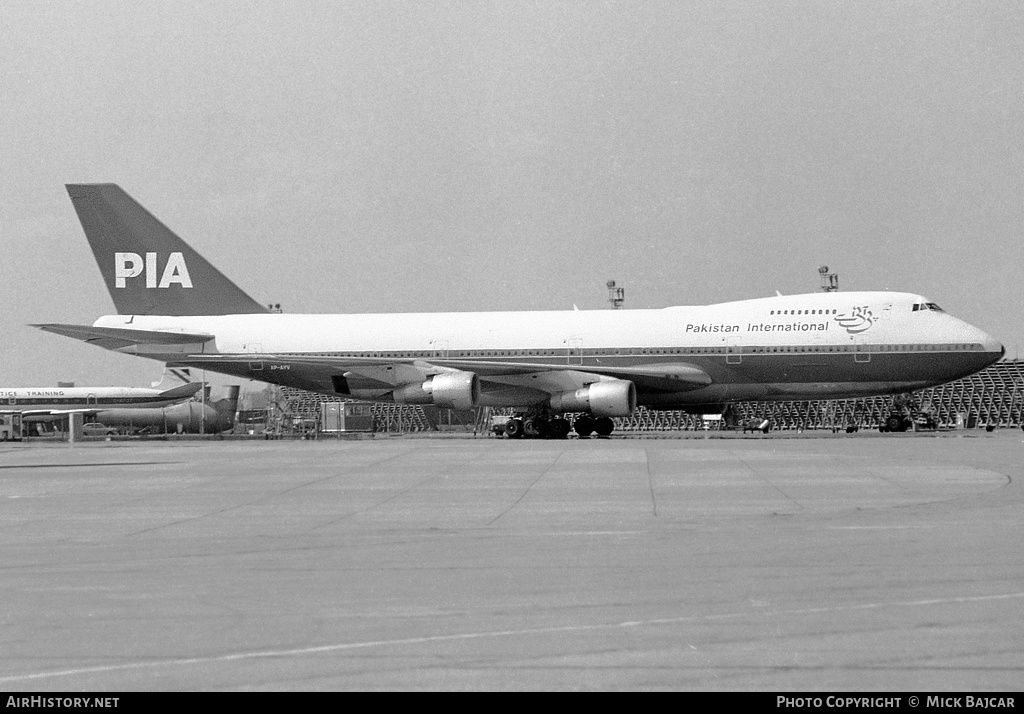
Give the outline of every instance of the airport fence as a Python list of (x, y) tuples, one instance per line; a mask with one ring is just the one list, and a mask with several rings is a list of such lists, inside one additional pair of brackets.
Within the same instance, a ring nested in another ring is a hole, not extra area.
[[(859, 399), (768, 402), (742, 402), (731, 405), (724, 419), (706, 420), (702, 415), (683, 412), (640, 409), (631, 417), (616, 419), (616, 430), (622, 432), (692, 430), (733, 428), (745, 422), (768, 419), (777, 430), (877, 428), (891, 412), (895, 398), (889, 396)], [(1024, 360), (1003, 360), (976, 374), (947, 384), (915, 392), (904, 398), (912, 412), (927, 415), (941, 428), (1020, 427), (1024, 422)], [(430, 406), (371, 403), (370, 410), (374, 420), (374, 432), (399, 433), (452, 430), (486, 432), (492, 415), (512, 413), (507, 409), (480, 409), (470, 415)], [(282, 387), (277, 407), (267, 411), (268, 428), (286, 431), (300, 429), (318, 429), (322, 403), (345, 401), (338, 397)]]

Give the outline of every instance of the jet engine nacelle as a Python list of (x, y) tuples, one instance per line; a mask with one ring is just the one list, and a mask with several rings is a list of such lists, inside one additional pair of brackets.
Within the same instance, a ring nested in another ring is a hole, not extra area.
[(556, 411), (564, 412), (585, 411), (597, 416), (618, 417), (630, 416), (636, 410), (637, 402), (635, 385), (631, 381), (623, 380), (599, 381), (577, 390), (554, 394), (550, 399), (551, 408)]
[(432, 404), (442, 407), (463, 410), (473, 409), (478, 405), (480, 397), (479, 377), (474, 373), (461, 371), (432, 375), (421, 383), (403, 385), (392, 391), (395, 403), (412, 404)]

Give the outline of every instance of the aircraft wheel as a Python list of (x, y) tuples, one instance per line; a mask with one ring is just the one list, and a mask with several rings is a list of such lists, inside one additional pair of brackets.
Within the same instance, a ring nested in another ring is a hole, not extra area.
[(595, 425), (594, 421), (591, 417), (584, 415), (576, 419), (573, 425), (573, 428), (580, 437), (588, 437), (594, 430)]
[(540, 416), (526, 418), (523, 422), (523, 428), (524, 436), (528, 438), (546, 438), (550, 432), (550, 424), (549, 420)]
[(565, 418), (553, 418), (550, 423), (550, 435), (552, 438), (563, 439), (567, 437), (571, 429), (570, 423)]
[(505, 425), (505, 434), (510, 438), (516, 439), (522, 437), (524, 433), (524, 426), (522, 421), (518, 419), (509, 419)]
[(595, 432), (600, 436), (608, 436), (614, 431), (614, 421), (609, 417), (601, 417), (596, 420), (594, 426)]

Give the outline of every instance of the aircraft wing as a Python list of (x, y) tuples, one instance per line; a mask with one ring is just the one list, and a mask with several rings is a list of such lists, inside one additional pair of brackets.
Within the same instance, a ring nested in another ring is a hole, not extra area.
[(75, 409), (47, 409), (25, 410), (21, 411), (23, 418), (28, 417), (33, 417), (64, 416), (72, 414), (81, 414), (85, 416), (95, 416), (100, 410), (96, 408), (79, 408)]
[[(236, 353), (232, 354), (202, 354), (190, 355), (181, 361), (190, 363), (245, 362), (261, 361), (271, 368), (292, 365), (320, 366), (358, 375), (391, 385), (406, 384), (428, 376), (456, 370), (475, 372), (482, 380), (510, 384), (542, 374), (570, 373), (586, 381), (588, 375), (609, 377), (632, 381), (639, 388), (646, 390), (678, 392), (695, 390), (710, 385), (713, 380), (705, 371), (694, 365), (682, 362), (670, 362), (633, 367), (590, 365), (574, 365), (538, 362), (501, 362), (465, 359), (431, 358), (395, 358)], [(562, 388), (555, 379), (549, 391), (556, 391)], [(529, 386), (541, 386), (535, 383)]]
[[(482, 380), (504, 383), (519, 383), (524, 376), (534, 380), (543, 375), (572, 374), (586, 382), (588, 375), (608, 377), (632, 381), (642, 390), (681, 392), (702, 388), (712, 383), (711, 377), (698, 367), (685, 363), (662, 363), (633, 367), (593, 365), (574, 365), (546, 363), (496, 362), (477, 360), (451, 359), (434, 359), (431, 363), (443, 368), (470, 371), (478, 374)], [(552, 382), (551, 389), (556, 391), (562, 388), (557, 380)], [(543, 380), (539, 383), (534, 382), (530, 386), (539, 386), (551, 380)]]
[(640, 388), (678, 392), (702, 388), (712, 383), (711, 376), (695, 365), (684, 363), (661, 363), (634, 367), (591, 365), (574, 365), (543, 363), (490, 362), (471, 360), (435, 360), (434, 363), (451, 368), (475, 372), (483, 379), (490, 377), (507, 377), (545, 372), (572, 372), (604, 376), (632, 381)]

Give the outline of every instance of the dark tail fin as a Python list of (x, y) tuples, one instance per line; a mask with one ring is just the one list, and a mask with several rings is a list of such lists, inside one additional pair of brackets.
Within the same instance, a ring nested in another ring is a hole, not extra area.
[(250, 297), (115, 184), (81, 184), (66, 186), (109, 291), (119, 314), (158, 315), (211, 315), (265, 313), (268, 309)]
[(165, 390), (185, 384), (190, 384), (194, 382), (191, 375), (190, 368), (184, 367), (165, 365), (160, 381), (151, 383), (151, 387), (156, 389)]
[(192, 382), (187, 384), (181, 385), (161, 392), (160, 396), (166, 399), (184, 399), (192, 397), (203, 387), (203, 382)]

